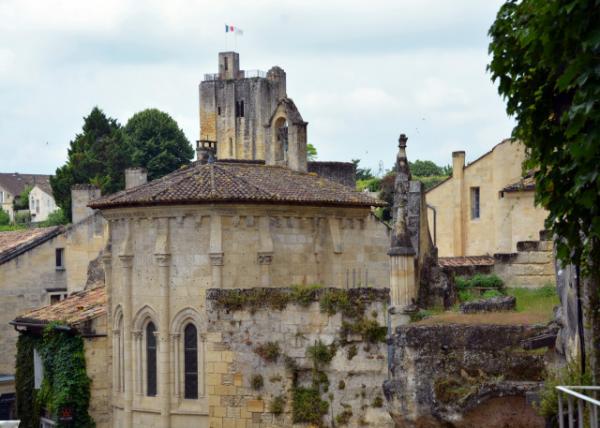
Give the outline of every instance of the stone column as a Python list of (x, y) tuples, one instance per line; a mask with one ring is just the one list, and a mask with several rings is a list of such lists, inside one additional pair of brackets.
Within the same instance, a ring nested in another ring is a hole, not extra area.
[(132, 409), (133, 387), (132, 364), (133, 345), (131, 332), (132, 328), (132, 277), (133, 255), (129, 254), (121, 254), (119, 257), (121, 264), (123, 284), (123, 319), (124, 363), (124, 411), (125, 417), (124, 424), (124, 428), (132, 428)]
[(135, 382), (135, 392), (137, 396), (143, 396), (143, 372), (142, 368), (143, 364), (142, 359), (142, 348), (143, 336), (142, 331), (138, 330), (139, 331), (132, 331), (133, 346), (134, 352), (133, 357), (136, 363), (136, 374), (134, 384)]
[(271, 287), (271, 271), (270, 267), (272, 263), (273, 251), (273, 243), (270, 230), (270, 220), (268, 216), (262, 216), (258, 218), (259, 240), (259, 245), (257, 257), (260, 271), (260, 286), (265, 287)]
[(212, 288), (222, 288), (222, 274), (224, 262), (224, 255), (222, 247), (222, 216), (215, 214), (211, 216), (210, 243), (210, 248), (209, 253), (212, 275)]
[(170, 404), (172, 393), (170, 379), (170, 348), (169, 341), (170, 337), (169, 333), (170, 313), (170, 268), (171, 256), (169, 250), (169, 218), (162, 218), (157, 220), (157, 238), (155, 246), (155, 259), (158, 269), (159, 295), (160, 299), (159, 310), (158, 351), (158, 394), (160, 398), (161, 406), (161, 421), (160, 426), (163, 428), (170, 428)]
[(180, 338), (180, 333), (171, 333), (171, 341), (173, 350), (174, 368), (173, 380), (174, 382), (174, 394), (176, 401), (179, 401), (181, 388), (180, 383), (181, 376), (180, 375), (180, 345), (181, 347)]
[(400, 325), (407, 324), (410, 320), (410, 313), (414, 311), (417, 295), (417, 291), (415, 271), (415, 259), (416, 253), (411, 241), (409, 228), (407, 223), (408, 203), (408, 198), (411, 176), (406, 155), (406, 146), (407, 138), (403, 133), (399, 140), (399, 150), (396, 163), (396, 176), (394, 194), (393, 216), (394, 222), (392, 230), (391, 244), (388, 254), (390, 258), (390, 290), (391, 296), (390, 321), (392, 328)]

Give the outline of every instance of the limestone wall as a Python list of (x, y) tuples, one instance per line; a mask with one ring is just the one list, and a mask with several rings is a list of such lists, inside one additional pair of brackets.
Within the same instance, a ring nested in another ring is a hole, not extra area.
[(106, 222), (100, 213), (95, 213), (76, 224), (67, 227), (64, 235), (65, 245), (65, 264), (67, 272), (67, 287), (69, 293), (83, 290), (88, 282), (88, 269), (89, 263), (97, 258), (106, 244), (108, 234)]
[(7, 262), (0, 265), (0, 350), (0, 373), (13, 374), (14, 370), (17, 338), (18, 334), (9, 323), (19, 315), (29, 310), (49, 304), (49, 298), (46, 289), (51, 288), (67, 289), (67, 271), (55, 267), (55, 248), (64, 248), (65, 243), (63, 235), (59, 235), (46, 242)]
[(384, 385), (388, 408), (397, 426), (458, 427), (500, 426), (521, 427), (544, 427), (544, 421), (525, 400), (526, 391), (536, 391), (544, 377), (544, 356), (538, 351), (525, 351), (520, 346), (520, 341), (545, 332), (543, 327), (516, 325), (417, 325), (398, 327), (391, 340), (390, 378)]
[(556, 281), (552, 241), (522, 241), (517, 244), (518, 252), (509, 254), (494, 254), (495, 262), (493, 269), (494, 273), (501, 277), (507, 287), (518, 287), (537, 288), (546, 285), (554, 285)]
[(104, 316), (92, 321), (91, 330), (92, 334), (84, 335), (84, 348), (86, 364), (86, 371), (92, 382), (90, 388), (91, 396), (90, 401), (89, 412), (96, 424), (96, 428), (107, 428), (111, 427), (111, 406), (110, 408), (111, 378), (110, 374), (111, 370), (111, 352), (108, 346), (108, 340), (106, 336), (106, 326), (107, 318)]
[[(426, 195), (427, 203), (437, 210), (437, 243), (439, 257), (445, 257), (515, 252), (517, 241), (536, 239), (540, 230), (544, 229), (544, 221), (548, 212), (534, 204), (534, 192), (530, 190), (511, 193), (499, 193), (503, 188), (518, 181), (522, 174), (522, 164), (525, 158), (524, 145), (507, 140), (497, 145), (488, 153), (463, 168), (464, 177), (459, 181), (455, 176), (428, 191)], [(480, 188), (480, 218), (471, 218), (471, 190), (474, 186)], [(433, 212), (428, 213), (430, 230), (433, 230)]]
[[(277, 427), (306, 426), (293, 419), (303, 412), (292, 409), (302, 407), (299, 392), (317, 388), (320, 403), (308, 406), (313, 413), (324, 402), (325, 408), (321, 421), (327, 426), (365, 426), (390, 427), (394, 425), (383, 405), (382, 384), (387, 375), (386, 345), (379, 340), (369, 341), (367, 334), (354, 333), (344, 334), (343, 330), (349, 325), (357, 325), (358, 321), (339, 312), (331, 315), (325, 314), (318, 303), (328, 291), (323, 289), (312, 297), (306, 306), (290, 302), (278, 310), (270, 306), (280, 303), (281, 295), (266, 297), (258, 307), (248, 308), (245, 304), (257, 290), (250, 290), (246, 293), (235, 290), (209, 290), (207, 297), (208, 328), (206, 347), (206, 386), (209, 399), (210, 427)], [(387, 290), (353, 289), (346, 294), (355, 307), (364, 299), (364, 317), (386, 333), (385, 318), (388, 295)], [(334, 355), (329, 363), (315, 362), (310, 356), (309, 347), (320, 341), (330, 353), (334, 343)], [(261, 351), (268, 345), (277, 347), (278, 351), (274, 358), (267, 359)], [(242, 309), (231, 308), (231, 301), (241, 299)], [(291, 293), (291, 290), (276, 290), (280, 293)]]

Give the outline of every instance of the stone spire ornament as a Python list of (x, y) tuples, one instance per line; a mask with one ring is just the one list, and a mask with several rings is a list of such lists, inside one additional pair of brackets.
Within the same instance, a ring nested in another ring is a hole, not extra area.
[(405, 134), (401, 134), (399, 138), (399, 148), (395, 164), (396, 176), (394, 190), (393, 219), (393, 224), (391, 242), (391, 246), (387, 255), (415, 255), (415, 251), (412, 245), (409, 232), (407, 225), (407, 214), (408, 196), (411, 176), (406, 154), (406, 145), (408, 139)]

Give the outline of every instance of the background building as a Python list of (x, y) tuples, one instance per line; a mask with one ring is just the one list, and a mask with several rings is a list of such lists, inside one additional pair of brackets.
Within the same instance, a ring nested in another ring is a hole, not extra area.
[[(30, 174), (10, 173), (0, 173), (0, 208), (7, 212), (12, 220), (14, 220), (14, 208), (13, 210), (14, 199), (18, 197), (27, 187), (33, 188), (37, 184), (52, 200), (52, 205), (55, 205), (50, 188), (49, 175)], [(40, 210), (43, 209), (41, 195), (38, 195), (40, 202)]]

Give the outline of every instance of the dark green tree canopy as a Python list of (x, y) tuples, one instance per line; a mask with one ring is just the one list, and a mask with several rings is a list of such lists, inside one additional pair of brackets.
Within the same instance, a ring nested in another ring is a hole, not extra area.
[(161, 177), (190, 162), (195, 154), (192, 146), (174, 119), (167, 113), (154, 109), (147, 109), (133, 115), (128, 121), (124, 129), (125, 139), (131, 150), (133, 165), (145, 167), (148, 171), (148, 179), (153, 180)]
[(94, 107), (89, 115), (85, 118), (81, 133), (76, 135), (75, 139), (71, 141), (69, 149), (67, 163), (58, 169), (50, 181), (55, 199), (66, 215), (71, 216), (71, 186), (75, 184), (93, 184), (99, 187), (103, 194), (113, 193), (124, 188), (124, 169), (131, 165), (130, 152), (123, 138), (121, 127), (115, 119), (108, 117), (98, 107)]
[(587, 257), (593, 242), (597, 244), (600, 234), (600, 0), (509, 0), (502, 6), (489, 32), (492, 39), (489, 49), (493, 59), (489, 65), (493, 80), (499, 83), (499, 92), (506, 100), (508, 113), (516, 118), (517, 124), (512, 134), (524, 143), (528, 152), (527, 168), (534, 168), (536, 181), (536, 201), (550, 212), (547, 226), (564, 239), (559, 243), (558, 254), (563, 260), (577, 262)]

